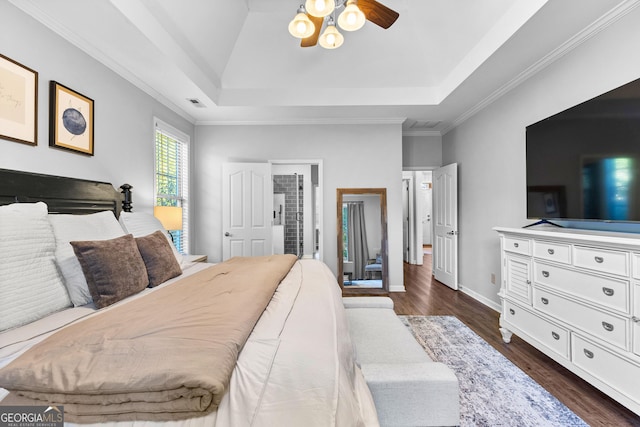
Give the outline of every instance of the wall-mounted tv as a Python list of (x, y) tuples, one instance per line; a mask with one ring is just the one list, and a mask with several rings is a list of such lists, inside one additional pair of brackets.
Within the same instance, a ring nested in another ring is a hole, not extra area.
[(640, 222), (640, 79), (632, 82), (526, 127), (526, 156), (527, 218), (535, 219)]

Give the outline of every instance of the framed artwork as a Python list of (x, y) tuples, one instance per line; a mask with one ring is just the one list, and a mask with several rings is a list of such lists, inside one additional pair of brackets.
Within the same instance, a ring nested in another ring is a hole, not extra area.
[(55, 147), (93, 156), (94, 152), (94, 101), (87, 97), (55, 81), (51, 81), (50, 86), (50, 134), (49, 145)]
[(0, 138), (8, 139), (14, 141), (37, 146), (37, 96), (38, 76), (37, 72), (5, 56), (0, 53)]

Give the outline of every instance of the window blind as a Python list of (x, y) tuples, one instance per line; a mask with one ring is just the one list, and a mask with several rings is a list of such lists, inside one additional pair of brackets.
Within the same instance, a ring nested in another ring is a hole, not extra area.
[(173, 206), (182, 207), (183, 223), (182, 230), (170, 230), (175, 245), (179, 252), (188, 254), (189, 242), (189, 137), (156, 119), (155, 130), (155, 172), (156, 206)]

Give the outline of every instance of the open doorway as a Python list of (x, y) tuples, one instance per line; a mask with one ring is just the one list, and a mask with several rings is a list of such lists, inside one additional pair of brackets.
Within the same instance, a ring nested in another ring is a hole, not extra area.
[(273, 201), (272, 227), (273, 237), (273, 254), (293, 254), (301, 258), (309, 258), (322, 259), (321, 241), (322, 219), (321, 165), (319, 161), (272, 161)]
[(431, 169), (421, 171), (403, 171), (403, 200), (404, 206), (403, 245), (405, 253), (404, 260), (410, 264), (422, 265), (425, 251), (431, 252), (432, 248), (433, 225), (432, 220), (432, 194), (433, 186)]

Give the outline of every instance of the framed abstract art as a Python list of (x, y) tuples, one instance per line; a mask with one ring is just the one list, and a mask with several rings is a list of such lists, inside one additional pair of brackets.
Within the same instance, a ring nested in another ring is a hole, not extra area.
[(94, 101), (87, 97), (55, 81), (51, 81), (50, 86), (50, 135), (49, 146), (64, 149), (92, 156), (94, 152)]

